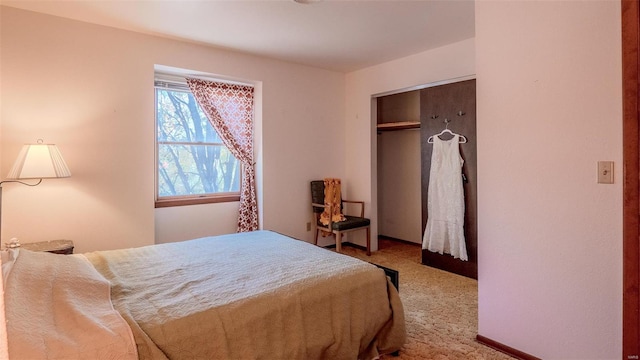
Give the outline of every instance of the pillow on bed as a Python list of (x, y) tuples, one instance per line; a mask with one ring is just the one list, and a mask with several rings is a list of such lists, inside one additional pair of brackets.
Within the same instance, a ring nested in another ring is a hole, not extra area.
[(0, 251), (0, 259), (2, 268), (3, 280), (5, 284), (7, 281), (7, 277), (13, 266), (14, 260), (15, 262), (15, 256), (19, 253), (16, 251), (11, 251), (7, 249)]
[(11, 249), (3, 257), (3, 276), (5, 276), (5, 299), (9, 354), (10, 358), (21, 359), (59, 359), (66, 358), (89, 359), (137, 359), (137, 352), (130, 328), (111, 303), (109, 282), (100, 275), (83, 256), (61, 255), (42, 252), (34, 252), (23, 249)]

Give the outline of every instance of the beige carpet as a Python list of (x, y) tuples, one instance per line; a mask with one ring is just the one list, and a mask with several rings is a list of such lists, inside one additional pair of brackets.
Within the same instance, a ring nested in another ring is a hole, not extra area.
[(477, 281), (420, 264), (421, 246), (380, 239), (380, 250), (367, 257), (364, 251), (349, 246), (343, 247), (343, 253), (399, 271), (399, 292), (404, 306), (408, 340), (398, 357), (384, 356), (384, 360), (425, 359), (435, 360), (456, 359), (490, 359), (501, 360), (514, 358), (478, 343), (475, 339), (477, 332)]

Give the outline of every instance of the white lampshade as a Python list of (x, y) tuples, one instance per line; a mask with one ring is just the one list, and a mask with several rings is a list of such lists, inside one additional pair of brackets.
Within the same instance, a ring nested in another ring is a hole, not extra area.
[(70, 177), (71, 173), (56, 145), (52, 144), (42, 144), (42, 140), (38, 140), (38, 144), (30, 144), (24, 145), (6, 179), (36, 179), (61, 178)]

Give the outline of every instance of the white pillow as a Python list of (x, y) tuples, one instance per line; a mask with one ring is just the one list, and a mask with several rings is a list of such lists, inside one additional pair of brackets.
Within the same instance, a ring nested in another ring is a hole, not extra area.
[(19, 249), (5, 249), (0, 251), (0, 259), (2, 267), (3, 280), (6, 284), (8, 275), (10, 272), (15, 262), (15, 261), (19, 254)]

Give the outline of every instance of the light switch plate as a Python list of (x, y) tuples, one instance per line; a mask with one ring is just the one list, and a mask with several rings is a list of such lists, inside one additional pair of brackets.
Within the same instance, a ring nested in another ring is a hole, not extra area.
[(613, 184), (614, 182), (613, 172), (614, 168), (614, 161), (598, 161), (598, 183), (603, 184)]

